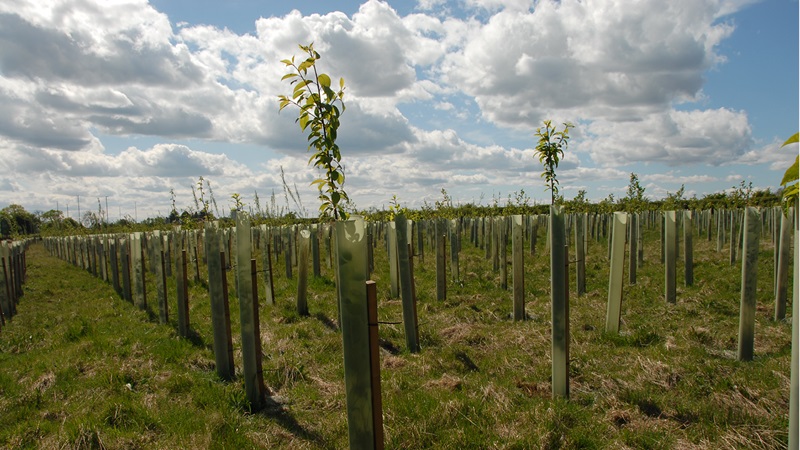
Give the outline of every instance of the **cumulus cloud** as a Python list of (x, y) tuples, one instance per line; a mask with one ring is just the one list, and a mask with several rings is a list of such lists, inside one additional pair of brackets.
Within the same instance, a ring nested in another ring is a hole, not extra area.
[[(681, 106), (702, 96), (703, 73), (725, 62), (717, 47), (734, 29), (724, 16), (742, 8), (751, 0), (643, 0), (638, 2), (527, 0), (418, 1), (415, 13), (401, 16), (385, 1), (367, 0), (352, 17), (340, 12), (304, 15), (295, 10), (281, 17), (253, 18), (254, 34), (240, 34), (218, 26), (183, 24), (174, 30), (168, 17), (144, 0), (97, 1), (55, 0), (46, 3), (25, 0), (0, 5), (0, 149), (0, 168), (27, 174), (32, 181), (12, 186), (35, 191), (33, 183), (45, 183), (66, 196), (70, 180), (80, 179), (87, 192), (113, 191), (119, 197), (136, 189), (154, 193), (173, 184), (188, 185), (200, 174), (221, 180), (225, 192), (282, 189), (278, 168), (285, 167), (290, 183), (297, 183), (309, 203), (316, 197), (306, 186), (318, 174), (307, 166), (306, 139), (295, 122), (296, 111), (278, 112), (277, 96), (292, 89), (279, 79), (288, 70), (278, 61), (301, 53), (296, 44), (312, 42), (323, 55), (318, 69), (346, 80), (346, 103), (338, 143), (344, 153), (349, 185), (370, 202), (379, 204), (400, 191), (420, 202), (444, 185), (463, 185), (470, 195), (505, 186), (540, 186), (534, 150), (474, 137), (483, 130), (532, 130), (545, 118), (576, 121), (571, 148), (558, 169), (565, 186), (582, 186), (589, 180), (627, 183), (628, 171), (620, 167), (638, 162), (671, 166), (769, 163), (776, 170), (790, 158), (757, 147), (746, 112), (727, 108), (693, 109)], [(264, 158), (231, 156), (203, 149), (202, 141), (264, 149)], [(102, 137), (153, 137), (156, 143), (109, 153)], [(435, 119), (421, 126), (417, 107)], [(650, 181), (677, 182), (679, 176), (665, 175)]]
[(6, 156), (2, 162), (9, 171), (30, 174), (57, 173), (63, 176), (82, 177), (88, 176), (97, 177), (179, 177), (208, 176), (247, 177), (252, 173), (248, 168), (222, 154), (215, 154), (191, 149), (183, 145), (169, 144), (158, 144), (151, 148), (142, 150), (132, 146), (116, 155), (97, 152), (70, 152), (32, 147), (16, 147), (12, 144), (0, 142)]
[(673, 166), (692, 164), (705, 164), (716, 166), (730, 163), (741, 157), (753, 144), (749, 122), (744, 112), (722, 108), (714, 110), (704, 110), (682, 111), (671, 110), (661, 113), (651, 114), (635, 121), (619, 121), (597, 120), (587, 127), (591, 136), (580, 148), (587, 150), (595, 162), (605, 165), (622, 165), (637, 162), (659, 162)]
[(752, 166), (758, 164), (769, 164), (770, 170), (780, 171), (784, 171), (793, 164), (794, 160), (798, 154), (798, 144), (792, 144), (782, 147), (784, 141), (775, 139), (766, 144), (750, 149), (739, 157), (735, 162)]
[(703, 84), (702, 74), (719, 60), (714, 47), (733, 30), (728, 24), (715, 22), (714, 3), (689, 0), (664, 3), (654, 0), (635, 3), (604, 2), (602, 6), (588, 2), (542, 0), (529, 13), (503, 8), (471, 35), (461, 51), (447, 54), (441, 68), (441, 78), (444, 83), (456, 85), (475, 97), (487, 119), (502, 125), (529, 127), (546, 116), (564, 111), (576, 118), (596, 119), (628, 114), (631, 108), (652, 112), (666, 109), (672, 102), (693, 99)]
[(88, 2), (64, 2), (43, 5), (38, 2), (34, 5), (24, 2), (0, 12), (0, 65), (7, 76), (56, 81), (65, 80), (86, 86), (132, 83), (178, 87), (194, 84), (203, 78), (203, 72), (191, 60), (189, 53), (185, 48), (169, 45), (171, 30), (167, 17), (141, 2), (120, 2), (99, 7)]

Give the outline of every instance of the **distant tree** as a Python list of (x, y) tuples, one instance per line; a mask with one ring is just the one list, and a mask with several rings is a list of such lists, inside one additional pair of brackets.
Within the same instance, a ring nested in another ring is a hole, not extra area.
[(41, 222), (40, 227), (40, 231), (43, 233), (48, 233), (60, 230), (64, 228), (63, 223), (64, 219), (63, 212), (59, 210), (50, 209), (52, 210), (44, 212), (39, 215), (39, 218)]
[(673, 194), (668, 192), (667, 197), (662, 204), (662, 210), (667, 211), (676, 210), (685, 208), (685, 201), (684, 197), (685, 191), (685, 186), (686, 185), (682, 184), (679, 190)]
[(452, 197), (449, 194), (445, 188), (441, 188), (442, 200), (436, 200), (434, 204), (435, 206), (435, 212), (438, 217), (451, 219), (457, 217), (456, 213), (456, 209), (453, 203)]
[(584, 213), (589, 211), (591, 205), (586, 197), (587, 191), (585, 190), (579, 190), (577, 195), (571, 200), (566, 202), (566, 205), (569, 211), (569, 212)]
[(627, 212), (636, 212), (644, 209), (647, 202), (647, 200), (644, 194), (646, 188), (641, 185), (638, 175), (632, 172), (631, 171), (629, 182), (626, 193), (626, 197), (622, 201), (624, 207)]
[(615, 211), (614, 194), (610, 194), (604, 199), (599, 202), (598, 207), (599, 212), (604, 214), (608, 214)]
[(751, 200), (753, 204), (758, 206), (769, 207), (773, 206), (780, 205), (781, 201), (781, 195), (777, 193), (773, 192), (768, 188), (764, 190), (755, 190), (752, 194)]
[(516, 191), (512, 194), (508, 194), (507, 203), (503, 213), (505, 215), (525, 214), (529, 212), (531, 199), (526, 194), (524, 190), (520, 188), (520, 191)]
[(728, 205), (733, 208), (741, 208), (751, 205), (751, 199), (753, 192), (753, 182), (746, 183), (743, 179), (738, 186), (733, 186), (728, 198)]
[(716, 193), (708, 194), (704, 195), (700, 202), (701, 208), (706, 209), (714, 209), (725, 208), (727, 201), (727, 194), (724, 192), (718, 192)]
[(19, 235), (34, 234), (39, 232), (40, 219), (35, 215), (25, 210), (25, 208), (17, 204), (12, 204), (0, 210), (0, 234), (5, 237), (9, 237)]
[(51, 209), (51, 210), (45, 212), (40, 215), (40, 219), (43, 224), (48, 224), (55, 223), (57, 224), (63, 221), (64, 216), (62, 211), (58, 210)]

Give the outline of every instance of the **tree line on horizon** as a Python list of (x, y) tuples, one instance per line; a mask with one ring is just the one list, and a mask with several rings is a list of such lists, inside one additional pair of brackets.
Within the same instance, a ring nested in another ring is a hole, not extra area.
[[(65, 216), (63, 211), (55, 209), (29, 212), (20, 204), (12, 204), (0, 209), (0, 237), (4, 239), (24, 236), (136, 231), (181, 225), (185, 228), (196, 228), (205, 221), (216, 220), (232, 224), (238, 211), (247, 211), (255, 222), (277, 225), (305, 222), (316, 222), (318, 218), (308, 218), (295, 187), (294, 192), (285, 185), (286, 206), (277, 206), (274, 191), (268, 205), (262, 205), (256, 192), (253, 205), (246, 205), (239, 194), (233, 194), (229, 215), (221, 215), (208, 183), (205, 189), (192, 188), (195, 200), (194, 204), (179, 210), (176, 204), (174, 191), (170, 190), (172, 203), (169, 215), (158, 215), (138, 221), (128, 215), (113, 221), (107, 220), (107, 213), (98, 200), (98, 210), (83, 211), (80, 221)], [(599, 202), (589, 202), (586, 190), (580, 190), (574, 198), (568, 199), (558, 194), (553, 202), (564, 207), (565, 212), (610, 213), (617, 211), (674, 210), (736, 209), (746, 206), (772, 207), (781, 205), (781, 191), (757, 190), (744, 181), (728, 190), (698, 197), (685, 197), (685, 186), (661, 199), (649, 200), (635, 173), (631, 173), (625, 197), (615, 198), (612, 193)], [(493, 216), (520, 214), (546, 214), (550, 205), (535, 203), (522, 189), (504, 198), (495, 195), (490, 204), (462, 203), (455, 203), (446, 190), (442, 189), (440, 199), (431, 204), (426, 202), (419, 208), (401, 207), (397, 199), (393, 199), (389, 207), (357, 209), (352, 202), (347, 204), (348, 212), (363, 216), (368, 220), (389, 221), (393, 214), (402, 210), (410, 220), (420, 220), (438, 217), (445, 218)], [(208, 182), (200, 177), (199, 186)]]

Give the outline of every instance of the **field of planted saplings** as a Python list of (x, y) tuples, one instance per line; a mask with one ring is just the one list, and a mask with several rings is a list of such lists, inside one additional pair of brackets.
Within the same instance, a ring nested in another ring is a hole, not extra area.
[(791, 322), (796, 315), (797, 221), (777, 208), (569, 215), (554, 206), (547, 215), (424, 220), (413, 223), (400, 214), (387, 224), (354, 219), (319, 225), (271, 226), (256, 224), (241, 212), (233, 228), (209, 222), (193, 230), (174, 229), (127, 234), (54, 237), (0, 246), (0, 307), (0, 447), (7, 448), (481, 448), (775, 449), (795, 445), (797, 396)]

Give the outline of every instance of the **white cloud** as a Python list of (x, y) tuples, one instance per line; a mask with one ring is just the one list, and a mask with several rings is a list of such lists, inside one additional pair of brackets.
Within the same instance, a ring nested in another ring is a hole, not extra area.
[(771, 142), (749, 150), (740, 156), (736, 162), (747, 165), (768, 164), (770, 169), (781, 172), (781, 178), (783, 172), (793, 163), (798, 154), (798, 144), (792, 144), (782, 147), (784, 140), (775, 139)]
[[(47, 198), (39, 182), (65, 194), (78, 179), (87, 196), (110, 191), (117, 197), (150, 191), (141, 201), (159, 203), (165, 186), (188, 185), (200, 174), (220, 181), (220, 195), (282, 188), (277, 169), (282, 166), (310, 204), (317, 195), (307, 187), (316, 172), (307, 167), (306, 139), (295, 122), (296, 110), (278, 114), (277, 96), (292, 88), (280, 79), (287, 69), (278, 61), (301, 53), (296, 44), (312, 42), (323, 55), (318, 67), (335, 78), (344, 77), (347, 87), (338, 144), (344, 153), (349, 185), (359, 194), (357, 203), (380, 204), (396, 193), (420, 203), (443, 186), (467, 185), (464, 196), (512, 186), (540, 188), (539, 166), (531, 149), (495, 144), (503, 139), (475, 133), (534, 130), (543, 118), (577, 123), (570, 149), (558, 169), (566, 188), (601, 182), (627, 184), (628, 170), (620, 167), (637, 163), (675, 167), (685, 165), (769, 164), (773, 171), (786, 166), (795, 152), (755, 147), (747, 112), (727, 108), (678, 110), (677, 105), (702, 98), (703, 73), (724, 62), (717, 46), (732, 33), (733, 25), (723, 18), (747, 5), (751, 0), (601, 1), (508, 0), (418, 1), (415, 13), (401, 17), (388, 3), (367, 0), (351, 18), (340, 12), (304, 16), (296, 10), (282, 17), (254, 18), (256, 33), (242, 35), (217, 27), (184, 23), (173, 31), (168, 17), (143, 0), (107, 2), (85, 0), (23, 1), (0, 5), (0, 152), (0, 168), (24, 174), (31, 180), (1, 185), (30, 190), (35, 198)], [(265, 147), (264, 158), (232, 156), (204, 150), (202, 141)], [(110, 155), (101, 140), (105, 135), (119, 139), (148, 136), (156, 142)], [(702, 175), (650, 174), (651, 183), (708, 182)], [(426, 114), (436, 118), (422, 127), (418, 120)], [(0, 201), (13, 197), (6, 191)]]
[(728, 24), (715, 24), (713, 3), (690, 0), (665, 3), (655, 0), (636, 2), (602, 2), (596, 3), (541, 0), (532, 12), (501, 11), (491, 17), (486, 24), (470, 36), (462, 52), (448, 53), (441, 68), (442, 83), (457, 85), (476, 99), (487, 119), (502, 125), (530, 127), (549, 115), (567, 114), (573, 119), (585, 118), (591, 120), (634, 113), (664, 111), (672, 102), (693, 99), (702, 87), (702, 74), (716, 62), (715, 46), (733, 30)]
[(102, 6), (86, 2), (65, 1), (33, 4), (24, 1), (0, 8), (0, 63), (6, 76), (25, 77), (55, 81), (65, 80), (86, 86), (123, 83), (136, 83), (176, 87), (194, 84), (202, 79), (203, 73), (191, 60), (186, 48), (170, 45), (171, 29), (167, 17), (140, 1), (110, 3)]
[(716, 110), (672, 111), (644, 116), (640, 120), (628, 121), (620, 121), (596, 120), (588, 127), (591, 137), (580, 144), (580, 148), (587, 150), (595, 162), (605, 165), (623, 165), (638, 162), (658, 162), (672, 166), (695, 164), (704, 164), (715, 166), (731, 163), (740, 157), (753, 143), (750, 126), (745, 113), (721, 108)]
[(707, 175), (682, 175), (673, 171), (659, 174), (650, 174), (645, 177), (640, 178), (645, 181), (649, 181), (661, 183), (682, 184), (689, 185), (717, 181), (718, 177)]

